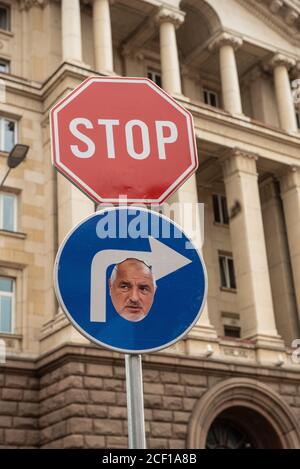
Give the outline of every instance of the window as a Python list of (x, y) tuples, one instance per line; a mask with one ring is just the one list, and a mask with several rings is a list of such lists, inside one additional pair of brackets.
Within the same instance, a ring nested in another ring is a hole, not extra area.
[(161, 87), (162, 86), (161, 73), (152, 70), (148, 70), (147, 77), (150, 79), (159, 86)]
[(10, 231), (17, 231), (17, 195), (12, 193), (4, 192), (0, 192), (0, 229)]
[(224, 336), (228, 337), (239, 338), (241, 337), (241, 328), (236, 326), (231, 326), (225, 325), (224, 328)]
[(300, 110), (296, 110), (296, 118), (297, 126), (300, 130)]
[(0, 276), (0, 332), (5, 333), (13, 333), (13, 324), (14, 302), (14, 296), (15, 286), (14, 284), (15, 282), (13, 278)]
[(220, 273), (221, 283), (221, 287), (231, 289), (236, 289), (236, 284), (235, 277), (233, 260), (231, 256), (225, 255), (219, 255), (219, 263)]
[(0, 29), (9, 30), (10, 30), (10, 9), (9, 7), (2, 4), (1, 6), (0, 4)]
[(213, 197), (213, 202), (214, 220), (216, 223), (225, 224), (229, 224), (229, 220), (228, 213), (226, 197), (221, 195), (217, 195), (215, 194), (211, 197)]
[(0, 72), (3, 73), (9, 73), (10, 71), (10, 65), (9, 61), (0, 58)]
[(204, 89), (203, 91), (204, 103), (214, 107), (219, 107), (219, 103), (218, 94), (212, 90)]
[(16, 122), (12, 120), (6, 118), (0, 117), (0, 151), (6, 152), (10, 152), (16, 142)]

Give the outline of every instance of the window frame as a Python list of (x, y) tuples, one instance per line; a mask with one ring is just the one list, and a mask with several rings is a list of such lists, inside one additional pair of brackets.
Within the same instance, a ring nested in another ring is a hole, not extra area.
[[(241, 326), (232, 325), (224, 324), (223, 327), (224, 333), (224, 337), (232, 339), (240, 339), (241, 337)], [(226, 334), (226, 329), (228, 333), (228, 329), (229, 330), (238, 332), (238, 335), (230, 335)]]
[[(162, 75), (161, 71), (155, 70), (154, 68), (148, 67), (147, 68), (147, 78), (154, 82), (156, 85), (162, 87)], [(157, 83), (156, 79), (154, 79), (148, 76), (152, 74), (154, 77), (154, 78), (159, 77), (160, 83), (161, 84)]]
[(5, 28), (0, 27), (0, 31), (11, 31), (11, 6), (5, 3), (0, 2), (0, 10), (1, 8), (5, 10), (6, 10), (7, 14), (7, 27)]
[[(203, 90), (203, 100), (205, 104), (215, 108), (220, 108), (220, 103), (219, 96), (218, 92), (215, 91), (211, 89), (204, 87)], [(214, 94), (216, 105), (211, 104), (211, 101), (210, 96)], [(207, 100), (210, 102), (206, 102), (205, 95), (206, 93), (209, 99)]]
[(11, 329), (8, 333), (8, 331), (2, 331), (0, 328), (0, 334), (14, 334), (15, 328), (15, 313), (16, 293), (16, 279), (12, 277), (5, 275), (1, 275), (0, 273), (0, 278), (4, 278), (12, 280), (12, 292), (6, 292), (0, 289), (0, 298), (4, 297), (8, 297), (12, 298), (11, 305)]
[[(11, 192), (3, 190), (1, 191), (0, 189), (0, 230), (12, 233), (14, 233), (18, 232), (18, 194)], [(5, 228), (4, 223), (4, 208), (3, 210), (4, 204), (4, 198), (5, 196), (9, 196), (13, 197), (14, 201), (13, 206), (14, 213), (13, 214), (13, 230), (8, 230), (10, 229)]]
[[(214, 223), (221, 225), (229, 226), (229, 213), (227, 203), (227, 199), (225, 195), (216, 193), (213, 193), (212, 196), (213, 211), (214, 219)], [(217, 200), (218, 213), (219, 215), (220, 221), (217, 221), (215, 215), (215, 207), (214, 203), (215, 197)], [(223, 199), (226, 205), (226, 214), (225, 212), (222, 202)], [(226, 220), (226, 216), (227, 214), (227, 222)]]
[[(235, 292), (236, 292), (237, 288), (236, 283), (236, 278), (233, 258), (231, 254), (221, 253), (219, 251), (218, 256), (219, 271), (220, 277), (220, 288), (224, 290), (229, 290)], [(223, 285), (222, 280), (223, 282), (223, 277), (221, 269), (221, 259), (225, 259), (225, 262), (224, 277), (226, 285)], [(233, 274), (234, 286), (231, 283), (231, 278), (229, 265), (229, 261), (232, 261)]]
[(7, 66), (7, 70), (3, 71), (0, 70), (0, 73), (9, 74), (10, 72), (10, 61), (2, 57), (0, 57), (0, 68), (2, 63), (3, 64)]
[(13, 145), (17, 144), (18, 136), (18, 121), (15, 119), (1, 115), (0, 116), (0, 152), (3, 153), (8, 153), (11, 151), (3, 149), (2, 144), (4, 147), (5, 139), (5, 123), (6, 121), (11, 122), (13, 122), (15, 126), (14, 133), (14, 141)]

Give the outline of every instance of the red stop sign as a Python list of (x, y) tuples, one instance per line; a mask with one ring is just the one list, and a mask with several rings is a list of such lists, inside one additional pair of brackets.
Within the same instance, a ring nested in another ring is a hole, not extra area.
[(116, 203), (124, 201), (150, 203), (161, 203), (177, 189), (196, 169), (198, 164), (192, 118), (191, 114), (150, 80), (143, 78), (130, 78), (92, 77), (87, 79), (51, 109), (50, 114), (52, 156), (55, 167), (96, 202), (101, 203), (109, 202)]

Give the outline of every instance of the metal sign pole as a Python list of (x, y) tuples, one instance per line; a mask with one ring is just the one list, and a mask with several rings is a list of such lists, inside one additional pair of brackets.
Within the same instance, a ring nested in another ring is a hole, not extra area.
[(142, 366), (141, 355), (125, 355), (126, 380), (127, 400), (128, 422), (129, 449), (145, 449), (146, 447), (145, 435), (144, 414), (143, 388), (142, 375)]

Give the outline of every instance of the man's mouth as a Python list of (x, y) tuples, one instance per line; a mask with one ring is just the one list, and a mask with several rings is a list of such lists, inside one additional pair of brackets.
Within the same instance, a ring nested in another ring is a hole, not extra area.
[(139, 311), (143, 308), (140, 306), (132, 305), (128, 305), (127, 304), (126, 309), (129, 309), (131, 311)]

